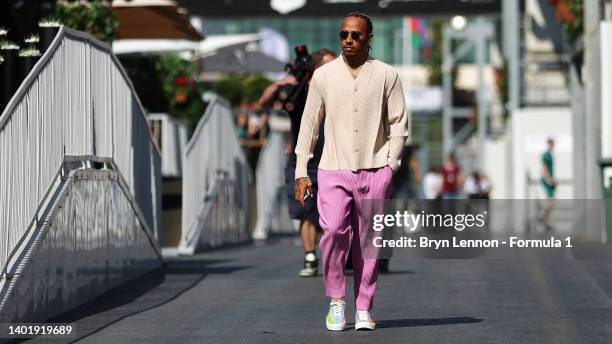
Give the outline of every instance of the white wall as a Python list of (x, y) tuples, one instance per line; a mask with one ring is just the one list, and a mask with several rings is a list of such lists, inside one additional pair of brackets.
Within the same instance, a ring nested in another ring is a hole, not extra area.
[(601, 23), (601, 59), (602, 63), (601, 67), (602, 77), (601, 93), (602, 105), (602, 157), (612, 157), (612, 67), (609, 62), (612, 61), (612, 21), (611, 21)]
[(573, 198), (573, 185), (564, 182), (571, 181), (573, 177), (572, 161), (573, 157), (572, 115), (570, 107), (547, 107), (545, 108), (523, 108), (512, 114), (512, 161), (511, 165), (513, 173), (513, 198), (517, 199), (545, 197), (542, 188), (534, 185), (530, 190), (526, 190), (526, 172), (534, 179), (540, 179), (541, 156), (546, 149), (546, 139), (552, 137), (556, 142), (554, 153), (555, 161), (554, 170), (555, 178), (561, 182), (557, 190), (557, 198)]
[[(429, 77), (430, 73), (428, 67), (425, 65), (414, 64), (409, 66), (395, 65), (393, 67), (398, 73), (401, 82), (404, 89), (408, 88), (417, 89), (423, 89), (429, 87)], [(473, 90), (477, 89), (477, 84), (478, 80), (477, 75), (477, 64), (459, 64), (458, 68), (456, 84), (459, 89)], [(494, 67), (491, 65), (485, 65), (484, 72), (484, 82), (487, 87), (495, 87), (495, 76)]]
[(189, 132), (188, 126), (183, 122), (174, 118), (167, 114), (163, 113), (154, 113), (147, 116), (148, 122), (158, 121), (161, 122), (161, 146), (159, 140), (157, 142), (162, 158), (162, 177), (182, 177), (182, 173), (183, 163), (182, 159), (184, 150), (188, 140)]
[(512, 172), (510, 169), (512, 165), (511, 162), (510, 147), (511, 141), (509, 136), (504, 136), (496, 140), (487, 140), (485, 144), (485, 163), (484, 172), (488, 177), (493, 187), (490, 196), (493, 199), (512, 199), (512, 194), (511, 184)]

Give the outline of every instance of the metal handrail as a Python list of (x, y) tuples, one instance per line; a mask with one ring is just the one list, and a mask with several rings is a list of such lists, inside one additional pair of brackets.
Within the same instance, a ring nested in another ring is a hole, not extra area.
[[(0, 131), (2, 130), (6, 122), (10, 117), (16, 106), (20, 100), (32, 85), (36, 78), (36, 76), (49, 62), (60, 45), (63, 38), (66, 37), (87, 42), (108, 53), (122, 77), (134, 94), (136, 94), (135, 88), (130, 78), (117, 57), (112, 52), (112, 48), (110, 44), (99, 40), (89, 33), (74, 30), (65, 26), (61, 26), (56, 36), (49, 47), (36, 63), (8, 103), (0, 116)], [(136, 97), (142, 118), (146, 121), (146, 112), (139, 98)], [(154, 143), (153, 137), (149, 136), (150, 143)]]
[(154, 248), (160, 259), (162, 259), (157, 243), (152, 236), (153, 231), (144, 219), (143, 213), (132, 195), (128, 193), (129, 189), (121, 173), (112, 159), (90, 156), (65, 156), (62, 165), (58, 171), (55, 178), (38, 207), (35, 215), (27, 229), (13, 248), (7, 258), (5, 263), (2, 267), (1, 274), (1, 278), (12, 278), (11, 274), (7, 273), (13, 259), (16, 255), (22, 251), (24, 241), (28, 238), (31, 231), (41, 225), (42, 217), (48, 210), (48, 206), (52, 203), (56, 203), (60, 201), (50, 196), (56, 193), (59, 188), (66, 188), (61, 184), (66, 182), (70, 173), (75, 170), (69, 168), (66, 164), (77, 162), (86, 165), (91, 162), (109, 164), (117, 177), (117, 181), (134, 209), (143, 226), (146, 230), (146, 234), (151, 244)]
[[(251, 178), (249, 169), (244, 154), (234, 131), (234, 127), (230, 104), (221, 98), (215, 96), (210, 99), (206, 109), (184, 151), (183, 164), (183, 185), (182, 230), (181, 241), (178, 252), (191, 255), (212, 230), (225, 227), (222, 222), (217, 223), (211, 211), (214, 206), (227, 206), (219, 197), (224, 197), (225, 187), (229, 187), (231, 196), (226, 217), (235, 217), (245, 212), (248, 217), (248, 182)], [(247, 226), (240, 226), (227, 232), (227, 237), (214, 242), (206, 242), (211, 247), (224, 244), (224, 239), (235, 243), (233, 231), (247, 234)], [(231, 187), (226, 185), (225, 181), (232, 181)]]
[(52, 43), (27, 76), (9, 102), (0, 117), (0, 158), (4, 162), (0, 167), (0, 226), (5, 235), (0, 238), (0, 266), (4, 266), (38, 215), (57, 180), (57, 169), (61, 167), (66, 154), (106, 158), (113, 161), (135, 199), (148, 227), (157, 235), (159, 231), (161, 172), (160, 153), (149, 132), (144, 109), (129, 78), (108, 44), (99, 41), (89, 34), (61, 27)]
[[(34, 252), (40, 247), (42, 240), (48, 232), (52, 223), (52, 219), (56, 218), (60, 210), (64, 205), (68, 196), (68, 192), (78, 176), (82, 173), (90, 173), (91, 169), (71, 170), (66, 172), (62, 178), (62, 182), (54, 192), (55, 196), (49, 203), (45, 210), (44, 219), (35, 227), (22, 238), (28, 238), (27, 243), (23, 239), (15, 253), (19, 252), (19, 255), (11, 258), (9, 262), (15, 257), (15, 261), (10, 266), (10, 279), (4, 279), (0, 280), (0, 312), (2, 312), (12, 294), (20, 275), (24, 268), (30, 261)], [(121, 175), (112, 161), (113, 160), (94, 158), (94, 162), (101, 162), (109, 165), (114, 169), (105, 171), (104, 177), (113, 180), (119, 185), (119, 189), (127, 199), (130, 205), (133, 209), (137, 218), (144, 229), (144, 233), (159, 261), (163, 260), (160, 249), (147, 224)], [(64, 163), (73, 162), (80, 162), (84, 163), (91, 162), (87, 157), (67, 157)], [(97, 180), (101, 176), (96, 176)]]

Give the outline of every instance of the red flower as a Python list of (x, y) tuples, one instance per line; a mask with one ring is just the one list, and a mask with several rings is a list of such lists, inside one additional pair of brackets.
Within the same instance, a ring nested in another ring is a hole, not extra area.
[(175, 80), (175, 85), (180, 86), (184, 86), (188, 84), (189, 82), (188, 78), (187, 77), (183, 75), (179, 75)]
[(574, 21), (575, 17), (571, 10), (570, 5), (567, 1), (561, 1), (557, 4), (556, 11), (556, 15), (558, 19), (562, 22), (571, 23)]

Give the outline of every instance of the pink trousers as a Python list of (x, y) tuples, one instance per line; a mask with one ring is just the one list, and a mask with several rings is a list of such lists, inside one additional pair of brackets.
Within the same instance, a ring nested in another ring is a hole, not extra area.
[(352, 248), (352, 259), (354, 275), (354, 283), (355, 305), (357, 310), (368, 310), (372, 308), (377, 278), (377, 260), (369, 256), (366, 260), (362, 255), (362, 247), (361, 242), (364, 232), (362, 200), (371, 199), (384, 199), (388, 197), (389, 188), (393, 171), (388, 165), (377, 169), (361, 170), (356, 172), (348, 171), (342, 171), (318, 170), (318, 186), (317, 205), (320, 217), (319, 221), (323, 231), (320, 244), (324, 285), (327, 297), (337, 298), (344, 297), (346, 288), (345, 265), (350, 248)]

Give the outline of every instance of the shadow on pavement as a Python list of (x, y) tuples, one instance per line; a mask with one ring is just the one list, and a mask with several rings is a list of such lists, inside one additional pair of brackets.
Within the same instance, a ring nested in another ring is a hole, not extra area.
[[(75, 343), (111, 325), (131, 316), (159, 307), (175, 299), (192, 288), (209, 275), (214, 274), (230, 274), (237, 271), (249, 268), (249, 266), (234, 266), (212, 267), (210, 265), (226, 263), (231, 260), (207, 260), (195, 258), (174, 258), (168, 259), (163, 267), (121, 285), (90, 301), (74, 309), (47, 321), (53, 323), (74, 323), (78, 337), (71, 342)], [(56, 342), (52, 340), (40, 338), (31, 340), (27, 343)]]
[(420, 319), (403, 319), (385, 320), (381, 320), (377, 321), (376, 328), (391, 328), (414, 327), (425, 326), (448, 325), (458, 324), (475, 323), (481, 322), (484, 320), (479, 318), (469, 317), (453, 317), (449, 318), (442, 318)]

